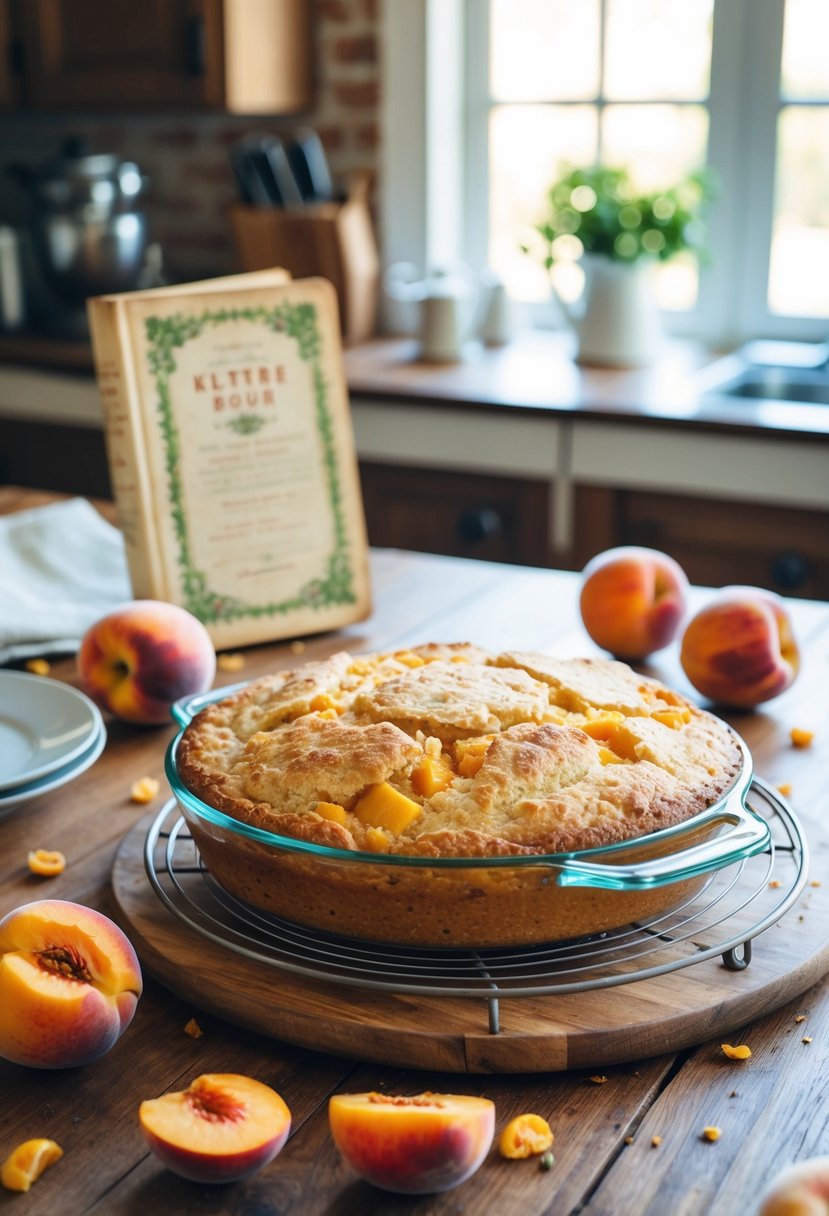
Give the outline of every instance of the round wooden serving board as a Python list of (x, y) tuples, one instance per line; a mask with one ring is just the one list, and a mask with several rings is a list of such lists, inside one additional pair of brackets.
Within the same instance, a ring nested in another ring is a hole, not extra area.
[(268, 1036), (309, 1048), (392, 1065), (453, 1072), (488, 1073), (536, 1072), (599, 1067), (678, 1050), (712, 1039), (719, 1039), (798, 996), (829, 970), (829, 888), (805, 890), (785, 916), (755, 939), (751, 964), (742, 971), (729, 971), (718, 956), (672, 972), (604, 989), (524, 997), (501, 996), (499, 1033), (490, 1033), (488, 1003), (484, 998), (397, 994), (308, 979), (246, 957), (191, 930), (164, 907), (150, 885), (143, 864), (143, 847), (152, 816), (140, 821), (121, 843), (112, 872), (113, 889), (123, 924), (147, 970), (172, 991), (206, 1011)]

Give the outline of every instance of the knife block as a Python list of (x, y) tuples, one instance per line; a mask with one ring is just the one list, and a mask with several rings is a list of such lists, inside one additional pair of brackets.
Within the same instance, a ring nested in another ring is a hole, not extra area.
[(296, 278), (321, 276), (331, 281), (337, 293), (343, 341), (354, 343), (369, 339), (375, 332), (379, 286), (379, 256), (368, 200), (369, 175), (354, 175), (345, 200), (283, 209), (234, 204), (230, 207), (230, 220), (236, 252), (244, 272), (282, 266)]

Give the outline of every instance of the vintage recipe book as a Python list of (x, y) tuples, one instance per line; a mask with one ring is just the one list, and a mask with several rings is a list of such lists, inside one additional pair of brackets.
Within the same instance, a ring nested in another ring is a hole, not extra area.
[(88, 305), (97, 379), (103, 405), (108, 458), (135, 598), (163, 599), (184, 606), (204, 623), (218, 649), (332, 629), (365, 617), (370, 609), (367, 541), (347, 389), (344, 376), (336, 295), (330, 283), (320, 278), (295, 280), (278, 268), (174, 287), (92, 298)]

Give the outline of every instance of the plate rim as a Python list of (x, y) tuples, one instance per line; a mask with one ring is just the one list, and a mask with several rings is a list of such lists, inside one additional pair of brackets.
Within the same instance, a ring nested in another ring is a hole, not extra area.
[[(0, 686), (7, 681), (31, 688), (36, 686), (56, 690), (55, 695), (60, 698), (68, 698), (69, 702), (82, 705), (89, 715), (89, 728), (81, 739), (66, 751), (42, 763), (21, 771), (12, 777), (5, 778), (0, 776), (0, 796), (37, 781), (66, 766), (83, 754), (91, 745), (104, 723), (99, 709), (87, 695), (70, 684), (47, 677), (14, 670), (0, 669)], [(14, 711), (5, 714), (10, 720), (14, 720), (15, 715)]]
[(0, 794), (0, 818), (9, 810), (26, 801), (59, 788), (84, 772), (99, 758), (107, 742), (107, 732), (102, 720), (101, 726), (83, 754), (58, 770), (32, 782), (7, 792)]

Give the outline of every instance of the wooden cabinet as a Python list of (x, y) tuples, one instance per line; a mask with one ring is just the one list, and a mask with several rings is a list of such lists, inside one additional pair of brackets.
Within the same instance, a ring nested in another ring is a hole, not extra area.
[(808, 598), (829, 599), (829, 513), (824, 511), (627, 489), (600, 489), (593, 487), (577, 493), (578, 542), (585, 556), (611, 546), (625, 544), (642, 545), (667, 552), (680, 563), (692, 583), (717, 587), (735, 583), (764, 587), (782, 594)]
[(17, 14), (22, 50), (24, 103), (38, 108), (77, 107), (125, 108), (134, 107), (189, 107), (221, 109), (233, 113), (290, 113), (307, 107), (311, 102), (313, 78), (311, 55), (310, 0), (119, 0), (18, 0)]
[(374, 545), (528, 565), (550, 565), (547, 543), (548, 482), (423, 468), (398, 467), (364, 462), (360, 465), (363, 494), (370, 543)]

